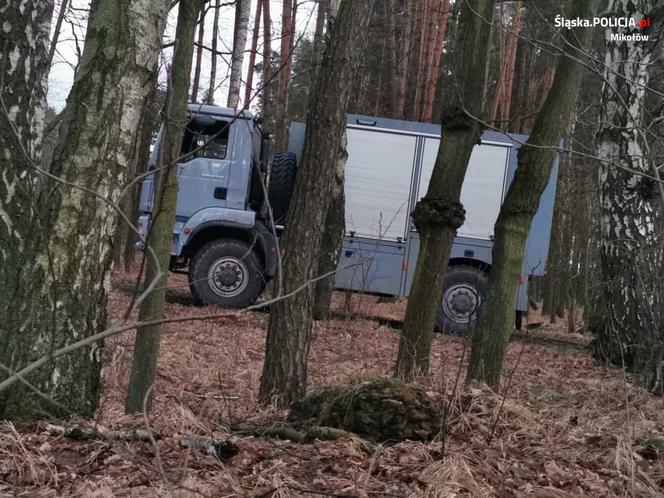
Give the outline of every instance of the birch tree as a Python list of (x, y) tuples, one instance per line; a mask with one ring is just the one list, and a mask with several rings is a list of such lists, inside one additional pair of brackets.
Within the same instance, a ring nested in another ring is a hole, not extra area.
[[(38, 0), (27, 2), (15, 0), (0, 1), (3, 24), (0, 30), (0, 137), (0, 274), (0, 365), (11, 369), (22, 361), (27, 345), (20, 332), (23, 321), (30, 312), (30, 307), (20, 299), (14, 298), (31, 292), (31, 281), (26, 264), (31, 261), (39, 231), (32, 222), (38, 217), (34, 205), (38, 176), (34, 166), (40, 163), (41, 147), (45, 125), (45, 112), (49, 53), (48, 49), (52, 4)], [(9, 398), (0, 394), (0, 418), (15, 418), (20, 413), (8, 409)], [(0, 371), (0, 379), (4, 379), (9, 372)]]
[[(16, 312), (12, 321), (0, 323), (3, 341), (4, 366), (15, 372), (30, 361), (66, 344), (90, 336), (106, 327), (106, 297), (111, 259), (112, 240), (118, 223), (117, 206), (130, 167), (138, 132), (137, 127), (154, 74), (170, 0), (101, 0), (89, 25), (84, 51), (63, 115), (59, 133), (60, 139), (52, 160), (49, 178), (42, 175), (40, 188), (34, 201), (41, 211), (32, 226), (35, 249), (30, 257), (22, 261), (19, 292), (12, 288), (4, 305)], [(89, 417), (96, 406), (100, 384), (101, 344), (96, 344), (50, 363), (27, 379), (31, 384), (74, 413)], [(29, 418), (43, 414), (43, 410), (61, 413), (37, 396), (26, 396), (23, 388), (12, 388), (2, 405), (4, 413)]]
[(460, 201), (461, 188), (472, 150), (480, 135), (480, 126), (474, 117), (481, 115), (481, 105), (486, 76), (485, 71), (489, 33), (486, 23), (491, 21), (494, 4), (494, 0), (469, 0), (462, 3), (456, 43), (452, 59), (453, 88), (449, 88), (440, 113), (442, 136), (430, 182), (425, 196), (419, 200), (412, 214), (413, 221), (420, 235), (420, 249), (407, 306), (395, 369), (396, 375), (407, 380), (428, 371), (431, 342), (435, 319), (442, 292), (442, 281), (447, 271), (449, 254), (457, 229), (463, 224), (465, 212)]
[[(242, 75), (242, 71), (249, 19), (251, 7), (251, 0), (236, 0), (236, 10), (231, 61), (231, 70), (229, 84), (229, 92), (227, 106), (231, 108), (237, 108), (239, 103), (239, 99)], [(260, 20), (260, 8), (261, 4), (259, 0), (257, 7), (258, 11), (258, 20)], [(244, 106), (248, 106), (250, 97), (245, 99)], [(256, 46), (252, 45), (254, 62)], [(253, 76), (253, 68), (250, 63), (249, 72)], [(248, 82), (249, 92), (251, 85)], [(256, 44), (257, 46), (257, 35), (256, 37)]]
[[(652, 66), (664, 32), (664, 7), (657, 1), (610, 0), (607, 12), (612, 15), (639, 20), (649, 15), (652, 25), (642, 31), (637, 28), (606, 29), (600, 125), (597, 135), (597, 154), (602, 162), (599, 175), (601, 220), (600, 253), (603, 278), (604, 322), (596, 332), (594, 347), (596, 355), (632, 369), (639, 374), (647, 388), (660, 392), (664, 391), (664, 333), (661, 326), (664, 316), (664, 291), (660, 282), (662, 267), (662, 241), (654, 222), (657, 198), (663, 188), (652, 179), (658, 177), (645, 128), (645, 104)], [(613, 34), (650, 36), (648, 40), (611, 40)]]
[(282, 240), (284, 255), (282, 264), (283, 278), (283, 290), (286, 295), (304, 286), (303, 290), (295, 296), (275, 303), (271, 309), (266, 346), (266, 355), (260, 384), (260, 399), (264, 402), (274, 401), (281, 406), (286, 406), (303, 395), (306, 389), (307, 366), (312, 324), (313, 300), (313, 286), (311, 281), (317, 268), (325, 218), (335, 174), (335, 167), (346, 123), (346, 109), (351, 96), (351, 87), (362, 50), (374, 1), (342, 0), (338, 13), (332, 24), (330, 38), (323, 57), (315, 89), (310, 98), (304, 147), (289, 214), (289, 222)]

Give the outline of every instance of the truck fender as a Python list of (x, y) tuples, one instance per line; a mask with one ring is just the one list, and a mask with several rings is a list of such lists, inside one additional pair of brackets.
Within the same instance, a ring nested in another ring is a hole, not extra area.
[[(177, 240), (174, 244), (173, 251), (173, 256), (180, 256), (185, 246), (195, 237), (196, 233), (201, 231), (203, 228), (216, 225), (223, 226), (230, 226), (248, 230), (253, 229), (256, 223), (254, 211), (231, 209), (219, 207), (213, 207), (200, 210), (190, 217), (187, 221), (180, 229), (175, 231), (178, 236)], [(181, 224), (181, 222), (176, 222), (176, 227)]]

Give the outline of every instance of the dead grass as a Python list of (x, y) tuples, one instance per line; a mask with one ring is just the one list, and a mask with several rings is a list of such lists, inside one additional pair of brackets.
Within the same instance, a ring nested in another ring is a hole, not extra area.
[[(279, 410), (258, 406), (256, 399), (263, 358), (267, 314), (247, 313), (206, 322), (167, 324), (163, 338), (151, 425), (161, 436), (156, 449), (148, 443), (73, 441), (46, 435), (39, 427), (15, 427), (7, 423), (0, 428), (0, 496), (126, 496), (213, 497), (370, 496), (418, 497), (503, 496), (578, 497), (663, 496), (664, 463), (646, 460), (634, 451), (638, 441), (664, 432), (664, 402), (631, 384), (623, 372), (595, 365), (585, 352), (562, 349), (556, 345), (512, 343), (508, 351), (505, 374), (511, 373), (521, 348), (525, 348), (500, 416), (496, 419), (503, 397), (475, 385), (451, 395), (464, 347), (463, 338), (436, 336), (433, 347), (431, 375), (418, 381), (440, 404), (450, 403), (442, 456), (443, 436), (427, 444), (405, 442), (383, 448), (369, 456), (352, 442), (340, 441), (299, 445), (286, 441), (232, 436), (241, 451), (227, 463), (178, 445), (181, 435), (228, 438), (227, 424), (264, 420), (283, 415)], [(389, 375), (398, 343), (397, 331), (357, 316), (363, 313), (401, 319), (405, 302), (378, 303), (373, 296), (358, 296), (353, 320), (333, 320), (316, 323), (310, 359), (310, 387), (356, 379)], [(95, 421), (113, 429), (143, 426), (144, 418), (123, 416), (123, 399), (131, 362), (133, 334), (110, 339), (105, 350), (104, 391)], [(183, 280), (173, 280), (167, 314), (174, 316), (214, 311), (191, 307)], [(108, 305), (111, 318), (120, 319), (131, 298), (125, 288), (113, 292)], [(558, 329), (547, 323), (539, 334), (557, 337), (565, 331), (562, 320)], [(132, 275), (114, 274), (116, 285)], [(345, 296), (335, 295), (335, 306), (343, 306)]]

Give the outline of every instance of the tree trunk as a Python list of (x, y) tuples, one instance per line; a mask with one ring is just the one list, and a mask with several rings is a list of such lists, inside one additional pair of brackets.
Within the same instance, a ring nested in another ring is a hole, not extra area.
[[(466, 379), (485, 382), (495, 390), (499, 387), (504, 355), (514, 326), (515, 295), (521, 273), (526, 241), (532, 220), (538, 208), (540, 197), (548, 182), (556, 148), (572, 115), (576, 98), (580, 69), (573, 57), (581, 57), (590, 33), (587, 28), (578, 28), (571, 34), (562, 32), (573, 51), (570, 55), (563, 46), (564, 53), (559, 56), (553, 85), (536, 119), (532, 133), (519, 152), (517, 169), (495, 225), (495, 237), (492, 253), (492, 265), (484, 301), (479, 312), (472, 339), (471, 355)], [(573, 0), (570, 18), (592, 18), (592, 2), (587, 0)]]
[(202, 57), (204, 45), (205, 18), (207, 10), (205, 9), (201, 11), (198, 27), (198, 31), (196, 49), (196, 60), (194, 68), (194, 74), (191, 95), (191, 102), (196, 103), (198, 102), (198, 97), (202, 64)]
[(282, 22), (279, 75), (278, 80), (276, 120), (275, 126), (274, 151), (283, 151), (287, 149), (289, 136), (288, 108), (289, 88), (293, 50), (295, 18), (295, 11), (292, 4), (293, 0), (282, 0)]
[[(336, 270), (345, 231), (345, 206), (344, 183), (344, 171), (347, 158), (347, 136), (344, 132), (341, 143), (336, 163), (334, 181), (330, 199), (330, 204), (326, 215), (316, 276), (320, 277)], [(335, 278), (333, 274), (316, 282), (314, 294), (314, 320), (326, 319), (329, 313)]]
[(324, 33), (327, 15), (329, 8), (329, 0), (318, 0), (317, 15), (313, 41), (313, 57), (314, 61), (312, 65), (314, 68), (315, 73), (322, 59), (324, 44)]
[[(509, 123), (509, 118), (517, 49), (518, 36), (520, 31), (521, 21), (521, 4), (520, 0), (514, 1), (514, 11), (511, 29), (511, 33), (506, 32), (507, 27), (503, 28), (499, 33), (500, 45), (500, 71), (490, 115), (490, 121), (497, 127), (505, 130)], [(504, 3), (500, 5), (501, 22), (505, 24)]]
[(313, 90), (317, 77), (319, 71), (325, 45), (325, 30), (326, 20), (328, 16), (330, 7), (330, 0), (318, 0), (317, 15), (313, 41), (313, 49), (311, 69), (309, 74), (308, 91), (308, 99)]
[(514, 17), (512, 25), (512, 30), (513, 34), (510, 34), (507, 46), (507, 68), (505, 74), (505, 82), (503, 90), (503, 98), (501, 104), (501, 113), (500, 117), (502, 124), (501, 128), (506, 129), (509, 123), (511, 103), (515, 70), (518, 42), (518, 38), (520, 33), (522, 13), (520, 0), (514, 1)]
[[(625, 0), (611, 0), (607, 13), (637, 19), (649, 14), (654, 25), (641, 33), (650, 35), (649, 41), (611, 41), (610, 33), (629, 34), (637, 31), (629, 28), (612, 28), (606, 32), (604, 83), (602, 94), (600, 125), (597, 135), (597, 153), (601, 161), (600, 174), (601, 241), (600, 248), (605, 316), (603, 325), (596, 333), (593, 345), (596, 356), (624, 366), (637, 373), (646, 387), (659, 393), (663, 392), (664, 339), (662, 329), (664, 318), (664, 290), (661, 283), (662, 259), (662, 241), (654, 223), (657, 201), (657, 184), (652, 180), (654, 161), (645, 134), (646, 96), (656, 49), (664, 28), (661, 3), (654, 1), (636, 3)], [(656, 4), (660, 4), (659, 15), (655, 12)]]
[(310, 99), (303, 153), (290, 210), (288, 224), (283, 239), (284, 256), (282, 264), (284, 293), (288, 294), (306, 286), (296, 295), (275, 303), (271, 310), (266, 347), (266, 357), (261, 379), (260, 398), (263, 403), (274, 400), (282, 407), (303, 396), (306, 388), (307, 364), (312, 323), (313, 289), (311, 282), (317, 268), (325, 218), (334, 179), (339, 150), (346, 123), (346, 108), (351, 97), (352, 85), (362, 50), (374, 1), (343, 0), (333, 24), (330, 41), (325, 51), (316, 88)]
[[(151, 150), (152, 139), (159, 125), (157, 91), (157, 81), (152, 81), (150, 92), (146, 100), (148, 103), (145, 108), (139, 124), (139, 137), (137, 143), (137, 149), (135, 153), (135, 160), (132, 168), (134, 173), (138, 176), (143, 174), (148, 163)], [(129, 271), (134, 260), (136, 251), (135, 244), (138, 240), (138, 235), (134, 229), (126, 223), (124, 223), (126, 233), (124, 250), (122, 258), (125, 271)], [(136, 182), (124, 195), (131, 196), (130, 207), (126, 215), (133, 223), (139, 218), (139, 208), (141, 189), (141, 182)]]
[[(165, 112), (165, 130), (159, 150), (159, 167), (155, 171), (155, 207), (148, 242), (156, 257), (146, 257), (145, 288), (153, 287), (141, 303), (139, 313), (139, 321), (156, 320), (164, 317), (166, 288), (171, 254), (178, 190), (178, 171), (177, 160), (180, 154), (184, 132), (183, 123), (187, 123), (187, 104), (193, 53), (193, 40), (196, 24), (203, 2), (199, 0), (181, 3), (178, 12), (174, 54), (170, 74), (170, 85)], [(158, 359), (162, 324), (138, 327), (136, 335), (132, 367), (125, 404), (125, 413), (130, 414), (150, 410)]]
[[(65, 16), (69, 8), (69, 0), (62, 0), (58, 13), (58, 15), (52, 38), (50, 42), (47, 64), (47, 67), (51, 67), (57, 45), (61, 31), (62, 25), (64, 21)], [(51, 2), (46, 2), (45, 8), (49, 8), (48, 5)]]
[[(211, 45), (211, 56), (210, 79), (207, 93), (205, 101), (206, 104), (214, 104), (214, 95), (216, 88), (217, 53), (219, 29), (220, 0), (215, 1)], [(235, 52), (235, 47), (233, 50), (233, 56)], [(242, 53), (243, 55), (244, 46), (242, 48)], [(240, 62), (240, 72), (241, 70), (241, 60)]]
[[(401, 24), (404, 30), (400, 40), (400, 46), (399, 59), (397, 65), (397, 71), (395, 78), (398, 83), (398, 91), (396, 99), (396, 109), (395, 111), (397, 120), (406, 118), (406, 100), (408, 76), (408, 61), (412, 43), (411, 38), (413, 19), (414, 18), (412, 0), (405, 0)], [(397, 15), (396, 11), (390, 15)]]
[[(454, 58), (460, 18), (461, 7), (464, 2), (454, 1), (449, 11), (448, 18), (447, 50), (441, 54), (435, 89), (432, 111), (432, 122), (436, 123), (440, 121), (440, 114), (443, 107), (443, 100), (447, 98), (445, 94), (455, 91), (456, 86), (454, 82), (453, 75), (448, 73), (453, 64)], [(488, 27), (489, 31), (489, 40), (491, 40), (491, 33), (493, 29), (492, 25)], [(487, 44), (487, 50), (488, 52), (491, 44)]]
[(421, 72), (421, 68), (423, 64), (423, 52), (426, 39), (426, 28), (428, 23), (426, 17), (428, 4), (429, 0), (409, 0), (413, 5), (411, 6), (412, 12), (411, 24), (412, 22), (410, 48), (406, 70), (407, 76), (405, 119), (412, 120), (417, 120), (417, 108), (416, 110), (418, 87), (418, 78)]
[(420, 235), (420, 249), (406, 312), (395, 370), (397, 376), (407, 380), (428, 372), (431, 341), (435, 319), (442, 293), (442, 282), (447, 270), (449, 255), (456, 231), (464, 222), (465, 212), (460, 202), (460, 193), (471, 152), (480, 135), (479, 124), (466, 113), (479, 117), (484, 86), (486, 57), (489, 40), (485, 19), (491, 19), (494, 0), (470, 0), (462, 4), (458, 35), (452, 60), (453, 72), (456, 76), (458, 91), (450, 92), (443, 101), (441, 113), (442, 137), (427, 193), (417, 204), (412, 214), (413, 221)]
[(270, 0), (263, 0), (263, 63), (262, 86), (262, 114), (264, 121), (264, 126), (267, 132), (272, 131), (269, 120), (270, 116), (271, 84), (270, 86), (271, 70), (271, 27)]
[[(234, 30), (230, 80), (229, 83), (229, 92), (227, 106), (234, 109), (238, 108), (245, 47), (251, 7), (251, 0), (237, 0)], [(244, 106), (248, 105), (248, 99), (245, 99)], [(249, 67), (249, 73), (253, 71), (253, 67)], [(260, 10), (260, 1), (257, 8)]]
[[(19, 311), (12, 322), (2, 322), (3, 335), (11, 334), (11, 348), (1, 348), (5, 356), (3, 364), (14, 371), (64, 345), (94, 334), (106, 328), (106, 297), (111, 259), (111, 245), (117, 225), (117, 212), (109, 204), (116, 206), (128, 173), (137, 137), (137, 127), (157, 66), (157, 59), (170, 0), (130, 0), (121, 4), (116, 0), (101, 0), (90, 24), (82, 59), (63, 115), (58, 146), (54, 154), (50, 172), (62, 180), (44, 179), (36, 203), (43, 211), (37, 222), (41, 236), (35, 256), (24, 262), (21, 278), (25, 290), (12, 294), (10, 306)], [(27, 380), (73, 413), (89, 416), (96, 407), (100, 383), (101, 344), (96, 344), (50, 363)], [(54, 415), (70, 415), (35, 396), (26, 396), (23, 387), (12, 386), (2, 407), (6, 416), (26, 418), (43, 416), (43, 409)]]
[(260, 29), (260, 25), (262, 10), (262, 0), (258, 0), (256, 10), (253, 29), (251, 46), (249, 58), (249, 64), (247, 80), (245, 91), (245, 96), (243, 104), (243, 108), (248, 108), (252, 98), (253, 84), (258, 46), (258, 41)]
[(399, 82), (397, 77), (398, 69), (398, 57), (397, 30), (395, 0), (385, 0), (384, 9), (384, 20), (387, 31), (385, 41), (385, 45), (387, 53), (384, 67), (381, 73), (385, 81), (385, 116), (393, 119), (397, 119), (397, 107), (396, 102), (399, 89)]
[[(29, 356), (30, 338), (20, 333), (23, 320), (32, 313), (24, 298), (39, 284), (31, 278), (31, 265), (40, 232), (35, 225), (40, 220), (34, 204), (38, 179), (33, 167), (40, 164), (42, 140), (44, 136), (48, 65), (48, 44), (53, 5), (39, 0), (24, 2), (5, 0), (0, 2), (0, 10), (3, 14), (3, 28), (0, 33), (0, 138), (2, 180), (0, 184), (0, 292), (0, 364), (13, 370), (21, 366), (24, 357)], [(15, 401), (9, 393), (0, 395), (0, 418), (20, 418), (20, 411), (7, 410), (7, 402)], [(8, 375), (2, 370), (0, 380), (4, 380)]]
[(449, 0), (443, 0), (439, 7), (438, 18), (438, 24), (436, 30), (436, 37), (428, 71), (425, 93), (425, 100), (421, 118), (423, 122), (431, 122), (433, 114), (433, 108), (436, 91), (437, 80), (440, 69), (442, 50), (448, 23), (449, 13)]
[(421, 0), (424, 6), (424, 20), (422, 25), (424, 29), (422, 33), (421, 40), (420, 60), (418, 68), (416, 87), (415, 116), (415, 120), (419, 121), (423, 121), (424, 108), (426, 101), (427, 84), (429, 80), (428, 74), (433, 62), (434, 46), (436, 41), (438, 16), (439, 6), (436, 5), (438, 0)]

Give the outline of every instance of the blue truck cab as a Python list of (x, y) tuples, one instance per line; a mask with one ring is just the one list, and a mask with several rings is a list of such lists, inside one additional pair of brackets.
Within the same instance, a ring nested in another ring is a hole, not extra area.
[[(186, 128), (182, 147), (181, 160), (178, 165), (178, 194), (170, 270), (178, 272), (187, 272), (192, 293), (198, 302), (239, 308), (252, 304), (276, 271), (276, 240), (266, 203), (267, 161), (270, 139), (262, 134), (259, 123), (250, 112), (205, 105), (190, 104), (188, 108), (190, 120)], [(144, 249), (149, 242), (149, 230), (154, 204), (154, 174), (148, 174), (142, 184), (139, 208), (141, 213), (138, 223), (140, 234), (139, 248)], [(148, 173), (157, 167), (158, 151), (162, 133), (159, 132), (148, 166)], [(295, 169), (294, 155), (285, 155), (289, 168)]]

